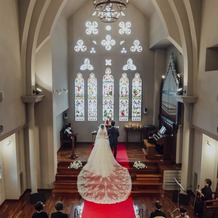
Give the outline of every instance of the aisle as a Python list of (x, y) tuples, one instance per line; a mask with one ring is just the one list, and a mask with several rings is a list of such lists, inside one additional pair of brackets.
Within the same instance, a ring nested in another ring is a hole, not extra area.
[[(98, 204), (91, 202), (85, 200), (82, 214), (82, 218), (109, 218), (135, 218), (135, 213), (134, 211), (132, 198), (130, 195), (129, 198), (126, 200), (122, 202), (114, 204)], [(124, 167), (129, 168), (127, 152), (126, 153), (126, 148), (124, 144), (118, 144), (117, 159), (118, 162)]]

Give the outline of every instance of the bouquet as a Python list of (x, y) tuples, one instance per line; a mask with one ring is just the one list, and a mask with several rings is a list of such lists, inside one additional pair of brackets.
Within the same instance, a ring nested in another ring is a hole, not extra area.
[(133, 167), (135, 167), (137, 169), (142, 169), (147, 168), (147, 165), (146, 165), (140, 161), (135, 161), (133, 165)]
[(69, 164), (68, 169), (78, 169), (82, 167), (82, 162), (78, 160), (75, 161), (70, 163), (70, 166)]

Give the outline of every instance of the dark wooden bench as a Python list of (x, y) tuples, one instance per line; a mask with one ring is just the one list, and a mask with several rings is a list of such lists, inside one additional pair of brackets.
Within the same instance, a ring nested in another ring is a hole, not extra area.
[(210, 200), (204, 201), (204, 205), (203, 212), (204, 216), (202, 217), (207, 218), (217, 218), (218, 216), (218, 199), (214, 199)]

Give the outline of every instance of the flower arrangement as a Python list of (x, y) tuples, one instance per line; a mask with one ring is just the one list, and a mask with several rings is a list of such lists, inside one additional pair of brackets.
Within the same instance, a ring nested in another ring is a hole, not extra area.
[(142, 169), (147, 168), (147, 165), (146, 165), (140, 161), (135, 161), (133, 165), (133, 167), (135, 167), (137, 169)]
[(68, 169), (78, 169), (82, 167), (82, 162), (78, 160), (75, 161), (70, 163), (70, 166), (69, 164)]

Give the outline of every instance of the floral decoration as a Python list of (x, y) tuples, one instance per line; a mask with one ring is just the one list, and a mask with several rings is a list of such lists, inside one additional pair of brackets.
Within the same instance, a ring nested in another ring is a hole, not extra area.
[(68, 169), (78, 169), (82, 167), (83, 166), (81, 161), (77, 160), (75, 161), (70, 163), (70, 166), (69, 164)]
[(142, 169), (147, 168), (147, 164), (146, 166), (143, 162), (139, 161), (135, 161), (133, 165), (133, 167), (135, 167), (137, 169)]

